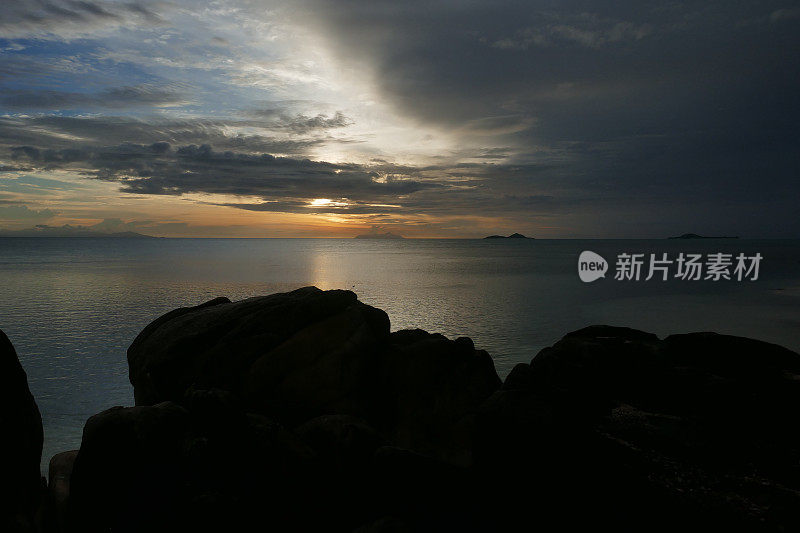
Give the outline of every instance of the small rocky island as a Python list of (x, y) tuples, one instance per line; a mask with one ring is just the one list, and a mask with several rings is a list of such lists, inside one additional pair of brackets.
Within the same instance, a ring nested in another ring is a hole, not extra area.
[(143, 328), (127, 353), (136, 406), (109, 408), (86, 421), (81, 447), (52, 457), (48, 482), (40, 481), (38, 468), (42, 445), (41, 420), (12, 344), (0, 333), (1, 446), (5, 463), (0, 505), (0, 530), (32, 532), (333, 531), (349, 532), (573, 530), (590, 528), (617, 531), (791, 531), (800, 529), (800, 355), (780, 346), (745, 338), (709, 333), (688, 333), (659, 339), (656, 335), (623, 327), (593, 326), (569, 333), (500, 380), (490, 356), (467, 338), (451, 339), (417, 329), (392, 332), (386, 312), (360, 302), (352, 291), (308, 288), (235, 302), (222, 298), (169, 312)]
[(687, 233), (677, 236), (670, 237), (667, 239), (738, 239), (738, 236), (703, 236), (693, 233)]
[(497, 235), (491, 235), (483, 238), (486, 239), (533, 239), (533, 237), (527, 237), (519, 233), (514, 233), (512, 234), (507, 236)]

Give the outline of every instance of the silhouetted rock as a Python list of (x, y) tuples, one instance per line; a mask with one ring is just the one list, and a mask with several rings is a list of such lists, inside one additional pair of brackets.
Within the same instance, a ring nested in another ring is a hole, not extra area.
[(501, 385), (489, 354), (476, 350), (468, 339), (451, 340), (419, 330), (389, 334), (389, 320), (384, 312), (361, 303), (350, 291), (323, 291), (310, 287), (290, 292), (233, 303), (221, 298), (197, 307), (176, 310), (154, 321), (138, 336), (128, 351), (131, 376), (138, 405), (168, 400), (181, 402), (187, 388), (215, 388), (231, 392), (249, 409), (272, 416), (288, 425), (296, 425), (323, 414), (345, 414), (376, 421), (376, 427), (404, 446), (429, 451), (446, 443), (454, 425)]
[[(705, 333), (672, 336), (662, 341), (651, 334), (625, 328), (594, 326), (567, 335), (554, 346), (541, 351), (528, 366), (518, 364), (502, 388), (481, 406), (475, 455), (478, 468), (489, 482), (500, 482), (508, 469), (537, 477), (530, 489), (548, 511), (539, 518), (552, 520), (578, 506), (584, 509), (583, 517), (622, 528), (672, 530), (686, 526), (744, 531), (792, 529), (800, 525), (800, 475), (797, 460), (800, 455), (800, 432), (791, 420), (797, 416), (800, 400), (800, 355), (778, 346), (743, 338)], [(514, 501), (516, 495), (503, 493), (496, 502)], [(616, 508), (617, 502), (625, 502), (625, 509)]]
[(461, 338), (452, 341), (441, 335), (430, 334), (422, 330), (402, 330), (391, 334), (389, 346), (383, 355), (381, 389), (386, 399), (385, 411), (376, 419), (376, 424), (386, 431), (396, 445), (464, 464), (471, 460), (466, 416), (475, 412), (480, 404), (501, 386), (501, 382), (495, 371), (493, 362), (487, 351), (475, 350), (471, 339)]
[(533, 375), (529, 364), (525, 363), (519, 363), (513, 367), (513, 368), (506, 378), (502, 385), (502, 390), (529, 389), (532, 385)]
[(350, 475), (362, 471), (371, 465), (373, 455), (378, 448), (388, 443), (377, 431), (362, 420), (348, 415), (325, 415), (311, 420), (296, 428), (295, 432), (304, 442), (341, 475)]
[(338, 413), (359, 414), (364, 407), (361, 396), (378, 346), (384, 343), (389, 333), (389, 320), (384, 312), (363, 304), (350, 291), (322, 291), (312, 286), (295, 291), (231, 303), (225, 299), (218, 299), (201, 306), (174, 311), (155, 321), (138, 336), (128, 351), (131, 382), (134, 386), (137, 406), (168, 400), (179, 401), (190, 386), (228, 390), (240, 395), (259, 410), (296, 424), (317, 415)]
[(382, 509), (381, 502), (387, 498), (374, 474), (373, 459), (376, 450), (387, 443), (383, 436), (361, 419), (346, 415), (326, 415), (310, 420), (294, 430), (299, 438), (315, 452), (315, 465), (310, 488), (305, 488), (300, 498), (304, 505), (311, 505), (324, 524), (320, 526), (327, 530), (348, 531), (367, 521), (377, 519)]
[(651, 393), (658, 394), (662, 391), (652, 391), (653, 381), (658, 381), (667, 367), (662, 363), (659, 354), (659, 339), (655, 335), (627, 328), (604, 326), (590, 326), (567, 335), (553, 346), (542, 350), (530, 363), (533, 387), (540, 391), (568, 392), (572, 400), (583, 402), (587, 409), (603, 411), (610, 407), (610, 400), (620, 395), (637, 394), (645, 396)]
[(84, 429), (81, 447), (74, 463), (70, 486), (70, 521), (74, 531), (144, 531), (156, 521), (164, 520), (165, 525), (177, 526), (171, 510), (185, 508), (187, 495), (182, 491), (186, 475), (183, 454), (184, 441), (189, 430), (189, 414), (185, 409), (169, 401), (153, 406), (115, 407), (95, 415), (88, 420)]
[(2, 475), (0, 482), (0, 531), (28, 531), (33, 529), (34, 514), (39, 503), (41, 491), (41, 483), (40, 464), (43, 440), (43, 433), (40, 413), (28, 386), (27, 376), (18, 359), (15, 349), (6, 335), (0, 330), (0, 434), (0, 456), (3, 460)]
[(387, 516), (359, 527), (352, 532), (355, 533), (410, 533), (416, 530), (401, 520), (391, 516)]
[(64, 532), (69, 530), (69, 496), (72, 471), (79, 450), (73, 450), (56, 454), (49, 460), (48, 477), (48, 500), (47, 525), (46, 530), (51, 531)]
[(738, 239), (738, 236), (703, 236), (693, 233), (687, 233), (677, 236), (670, 237), (667, 239)]
[[(108, 410), (88, 420), (69, 486), (69, 515), (77, 531), (217, 531), (259, 529), (275, 531), (498, 531), (602, 528), (627, 531), (721, 530), (732, 531), (788, 531), (800, 528), (800, 431), (795, 423), (800, 405), (800, 355), (780, 347), (749, 339), (703, 332), (664, 338), (628, 328), (593, 326), (570, 333), (527, 363), (519, 363), (501, 384), (490, 356), (464, 337), (454, 340), (420, 330), (390, 332), (386, 313), (360, 303), (352, 292), (306, 289), (233, 303), (221, 298), (202, 306), (175, 310), (147, 326), (128, 351), (138, 407)], [(54, 494), (64, 493), (57, 479), (52, 482)]]
[(330, 298), (335, 303), (342, 299), (342, 307), (333, 307), (329, 314), (311, 323), (304, 321), (299, 325), (290, 324), (294, 334), (272, 350), (263, 352), (253, 363), (243, 377), (243, 392), (248, 402), (288, 423), (298, 423), (323, 414), (350, 414), (364, 417), (371, 408), (373, 390), (371, 386), (377, 361), (375, 354), (385, 343), (389, 333), (389, 320), (385, 312), (358, 302), (353, 292), (325, 291), (313, 290), (320, 303)]
[[(379, 450), (387, 445), (405, 447), (414, 464), (447, 465), (443, 460), (468, 463), (471, 457), (472, 416), (482, 401), (501, 385), (490, 357), (465, 338), (451, 340), (419, 330), (390, 333), (387, 314), (357, 301), (354, 293), (310, 288), (232, 303), (222, 297), (197, 307), (177, 309), (148, 325), (129, 348), (130, 370), (138, 407), (111, 409), (88, 420), (72, 477), (71, 508), (75, 523), (81, 530), (120, 529), (134, 531), (155, 527), (230, 528), (234, 523), (242, 526), (262, 516), (259, 502), (270, 502), (271, 524), (279, 530), (321, 526), (333, 531), (348, 531), (392, 511), (402, 496), (394, 489), (406, 481), (379, 474)], [(430, 505), (415, 497), (412, 509)], [(453, 479), (442, 480), (438, 486), (452, 485)], [(445, 473), (456, 467), (442, 466)]]
[(476, 484), (471, 470), (410, 450), (394, 446), (384, 446), (375, 451), (373, 485), (384, 496), (374, 506), (383, 517), (387, 515), (401, 518), (403, 523), (413, 531), (490, 531), (481, 520), (476, 510), (483, 511), (483, 501), (488, 487)]
[(112, 408), (89, 419), (72, 473), (70, 496), (70, 522), (74, 531), (217, 531), (244, 528), (262, 516), (261, 502), (269, 502), (271, 519), (280, 524), (295, 523), (299, 526), (317, 521), (314, 515), (305, 517), (304, 498), (316, 493), (310, 475), (315, 464), (313, 452), (282, 426), (260, 415), (241, 412), (220, 393), (194, 390), (191, 394), (191, 411), (172, 402), (126, 408)]
[(514, 233), (512, 234), (507, 236), (497, 235), (491, 235), (484, 238), (485, 239), (534, 239), (531, 237), (527, 237), (519, 233)]

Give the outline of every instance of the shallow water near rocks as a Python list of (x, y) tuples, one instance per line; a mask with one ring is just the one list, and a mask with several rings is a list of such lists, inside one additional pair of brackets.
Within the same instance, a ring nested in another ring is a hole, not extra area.
[[(197, 304), (218, 296), (240, 299), (314, 285), (324, 289), (341, 288), (354, 290), (362, 301), (388, 312), (393, 330), (416, 327), (453, 337), (468, 336), (492, 355), (501, 378), (518, 362), (528, 362), (541, 348), (553, 344), (566, 333), (590, 324), (625, 325), (662, 335), (694, 331), (710, 331), (752, 337), (800, 350), (800, 241), (794, 240), (424, 240), (252, 239), (136, 239), (0, 238), (0, 327), (13, 341), (42, 414), (45, 431), (43, 470), (54, 453), (79, 447), (83, 425), (89, 416), (114, 405), (132, 405), (134, 396), (128, 378), (126, 350), (133, 339), (151, 320), (177, 307)], [(758, 281), (614, 281), (615, 257), (621, 252), (650, 253), (762, 253), (761, 273)], [(577, 275), (577, 258), (584, 249), (594, 251), (610, 262), (606, 279), (582, 283)]]

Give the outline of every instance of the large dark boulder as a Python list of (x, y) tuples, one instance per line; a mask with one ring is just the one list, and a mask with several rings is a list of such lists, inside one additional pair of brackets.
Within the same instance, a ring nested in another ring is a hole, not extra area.
[(72, 450), (55, 454), (49, 461), (48, 472), (48, 496), (46, 520), (46, 531), (59, 532), (69, 531), (69, 498), (72, 470), (79, 450)]
[(353, 533), (412, 533), (419, 530), (402, 521), (392, 516), (387, 516), (363, 525), (354, 530)]
[(530, 363), (531, 375), (533, 380), (532, 387), (540, 391), (546, 391), (566, 393), (583, 400), (586, 406), (602, 411), (608, 409), (615, 398), (627, 396), (647, 397), (652, 391), (651, 386), (663, 376), (666, 365), (661, 363), (659, 338), (655, 335), (627, 328), (604, 326), (591, 326), (568, 334), (553, 346), (542, 350)]
[(216, 388), (234, 392), (259, 411), (292, 423), (299, 423), (317, 415), (339, 413), (358, 414), (365, 409), (370, 371), (376, 349), (386, 341), (389, 333), (389, 320), (384, 312), (361, 303), (351, 291), (322, 291), (313, 286), (289, 292), (232, 303), (225, 299), (218, 299), (200, 306), (173, 311), (148, 326), (135, 340), (127, 352), (137, 405), (148, 405), (167, 400), (179, 401), (190, 386), (207, 389)]
[(71, 475), (68, 520), (72, 531), (90, 532), (97, 531), (209, 531), (242, 530), (263, 520), (285, 530), (289, 523), (299, 528), (316, 522), (317, 516), (307, 514), (306, 501), (317, 498), (313, 474), (316, 467), (314, 452), (279, 424), (261, 415), (246, 412), (224, 391), (194, 389), (188, 392), (184, 407), (173, 402), (163, 402), (152, 406), (116, 407), (91, 417), (85, 426), (83, 438)]
[(362, 473), (370, 467), (373, 455), (378, 448), (387, 444), (383, 436), (364, 421), (355, 417), (347, 415), (325, 415), (311, 420), (295, 429), (295, 433), (329, 465), (338, 476), (351, 476)]
[[(385, 312), (358, 302), (354, 294), (346, 291), (348, 299), (345, 307), (300, 329), (274, 349), (265, 353), (255, 360), (243, 377), (243, 393), (247, 401), (259, 409), (289, 423), (298, 423), (323, 414), (348, 414), (365, 417), (370, 411), (375, 391), (373, 378), (378, 362), (376, 354), (386, 342), (389, 332), (389, 319)], [(332, 291), (324, 292), (319, 295), (329, 295)]]
[(453, 340), (417, 329), (390, 334), (387, 314), (360, 302), (350, 291), (323, 291), (310, 286), (293, 292), (233, 302), (224, 298), (170, 312), (147, 326), (129, 348), (130, 379), (135, 388), (136, 408), (113, 408), (89, 419), (71, 476), (68, 519), (76, 531), (116, 530), (122, 531), (243, 529), (252, 522), (264, 522), (274, 530), (324, 529), (332, 531), (347, 531), (397, 512), (421, 525), (434, 497), (449, 493), (441, 525), (464, 503), (456, 494), (468, 494), (464, 465), (471, 463), (474, 416), (480, 404), (501, 385), (490, 356), (464, 338)]
[(382, 495), (381, 499), (373, 504), (373, 511), (378, 512), (376, 517), (387, 516), (399, 517), (414, 531), (484, 531), (491, 530), (476, 520), (473, 508), (480, 508), (484, 490), (490, 488), (474, 486), (469, 469), (423, 454), (396, 446), (384, 446), (377, 449), (374, 455), (371, 486)]
[(291, 427), (322, 415), (348, 415), (362, 418), (399, 446), (467, 461), (469, 454), (460, 438), (453, 442), (454, 428), (501, 384), (489, 354), (476, 349), (468, 338), (453, 340), (416, 329), (389, 334), (389, 320), (384, 312), (357, 301), (356, 295), (348, 291), (324, 291), (310, 286), (296, 291), (234, 302), (221, 298), (196, 307), (174, 310), (146, 327), (129, 348), (130, 377), (138, 406), (168, 400), (180, 403), (190, 388), (228, 390), (248, 409), (270, 416)]
[(469, 338), (450, 340), (441, 335), (428, 333), (422, 330), (402, 330), (391, 334), (389, 346), (382, 354), (380, 388), (383, 394), (383, 410), (375, 423), (386, 432), (397, 446), (432, 455), (455, 463), (467, 465), (471, 460), (471, 443), (469, 439), (471, 424), (469, 416), (475, 413), (482, 402), (502, 385), (488, 352), (476, 349)]
[(70, 487), (70, 520), (74, 531), (139, 531), (171, 514), (169, 509), (182, 507), (186, 504), (182, 491), (184, 468), (182, 458), (184, 442), (189, 431), (189, 415), (185, 409), (170, 401), (153, 406), (115, 407), (92, 416), (85, 425), (81, 446), (73, 466)]
[[(565, 520), (605, 524), (624, 529), (672, 530), (689, 526), (741, 531), (788, 530), (800, 526), (800, 436), (795, 420), (800, 410), (800, 355), (775, 345), (749, 339), (709, 333), (677, 335), (661, 340), (651, 334), (625, 328), (594, 326), (570, 333), (552, 347), (543, 349), (530, 363), (517, 365), (501, 388), (480, 407), (476, 434), (475, 463), (485, 482), (501, 485), (508, 471), (530, 480), (529, 494), (542, 504), (541, 520)], [(500, 490), (495, 497), (495, 504), (515, 502), (506, 518), (509, 525), (521, 517), (513, 511), (521, 509), (518, 495)]]
[(41, 487), (40, 463), (43, 443), (43, 432), (40, 412), (29, 389), (26, 374), (19, 361), (15, 349), (6, 335), (0, 330), (0, 427), (2, 431), (0, 438), (0, 456), (3, 460), (2, 475), (0, 482), (0, 531), (29, 531), (33, 526), (33, 516), (40, 499)]

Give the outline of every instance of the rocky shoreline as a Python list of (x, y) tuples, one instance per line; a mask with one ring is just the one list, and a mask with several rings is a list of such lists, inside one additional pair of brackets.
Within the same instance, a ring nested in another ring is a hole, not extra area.
[(238, 531), (242, 530), (363, 532), (568, 530), (590, 527), (637, 531), (699, 530), (784, 531), (800, 529), (800, 355), (774, 344), (705, 332), (659, 337), (627, 328), (595, 325), (569, 334), (513, 370), (502, 382), (489, 355), (466, 338), (452, 340), (420, 330), (391, 331), (387, 313), (358, 301), (355, 293), (309, 288), (236, 302), (223, 298), (168, 313), (146, 327), (127, 350), (136, 406), (111, 408), (91, 417), (85, 425), (81, 447), (52, 457), (48, 481), (40, 479), (41, 419), (12, 345), (0, 332), (0, 385), (5, 473), (0, 504), (0, 530), (28, 532)]

